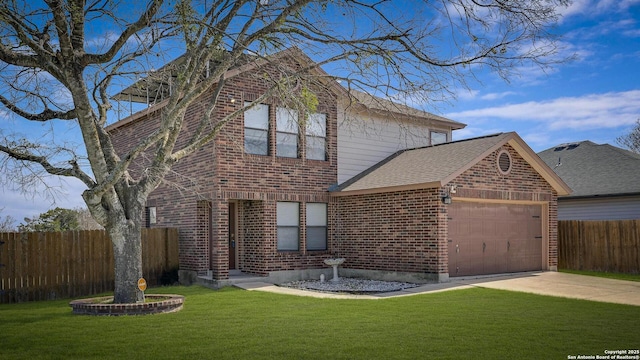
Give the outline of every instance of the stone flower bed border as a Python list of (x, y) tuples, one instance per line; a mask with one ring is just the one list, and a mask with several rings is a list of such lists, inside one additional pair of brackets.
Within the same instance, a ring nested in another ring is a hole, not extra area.
[[(113, 296), (73, 300), (69, 304), (72, 308), (74, 314), (85, 315), (98, 315), (109, 316), (132, 315), (143, 315), (165, 313), (175, 312), (182, 309), (184, 301), (184, 296), (169, 294), (156, 294), (154, 295), (144, 295), (147, 302), (130, 304), (114, 304), (109, 302), (113, 300)], [(158, 299), (156, 302), (152, 299)]]

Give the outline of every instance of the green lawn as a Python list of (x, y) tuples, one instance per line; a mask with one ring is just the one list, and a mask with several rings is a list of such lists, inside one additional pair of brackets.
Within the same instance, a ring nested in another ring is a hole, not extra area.
[(308, 298), (227, 288), (217, 291), (195, 286), (152, 289), (149, 293), (177, 293), (187, 296), (183, 311), (171, 314), (125, 317), (94, 317), (73, 315), (67, 301), (61, 301), (0, 305), (0, 359), (324, 359), (567, 359), (568, 355), (590, 355), (603, 354), (604, 350), (637, 349), (640, 345), (640, 307), (592, 302), (478, 288), (379, 300), (344, 300)]

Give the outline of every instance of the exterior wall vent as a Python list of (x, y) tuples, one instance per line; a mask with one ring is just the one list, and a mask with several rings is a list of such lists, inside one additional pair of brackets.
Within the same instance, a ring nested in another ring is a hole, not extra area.
[(497, 166), (498, 170), (501, 174), (506, 175), (511, 171), (512, 165), (512, 160), (510, 155), (508, 151), (504, 150), (503, 150), (499, 152), (497, 159)]

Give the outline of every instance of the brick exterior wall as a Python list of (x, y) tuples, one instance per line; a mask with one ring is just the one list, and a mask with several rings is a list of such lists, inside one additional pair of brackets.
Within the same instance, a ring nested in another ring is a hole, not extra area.
[(336, 232), (333, 245), (337, 255), (346, 258), (345, 267), (357, 269), (399, 272), (434, 273), (447, 273), (446, 250), (446, 210), (441, 201), (440, 189), (423, 189), (375, 194), (338, 197), (331, 216), (335, 223)]
[[(442, 188), (436, 188), (340, 197), (334, 198), (335, 205), (331, 215), (336, 229), (333, 246), (337, 254), (348, 259), (343, 266), (351, 268), (395, 272), (411, 272), (441, 274), (448, 272), (448, 242), (447, 205), (443, 204), (441, 199), (450, 185), (457, 185), (457, 191), (451, 197), (480, 199), (514, 201), (547, 202), (549, 209), (549, 234), (549, 267), (557, 266), (557, 195), (548, 183), (510, 145), (506, 144), (483, 159)], [(511, 154), (512, 168), (508, 175), (501, 174), (496, 167), (496, 159), (502, 148)]]
[[(149, 196), (147, 205), (156, 207), (157, 223), (151, 226), (179, 228), (180, 241), (180, 268), (203, 276), (211, 269), (215, 280), (228, 278), (229, 252), (228, 243), (229, 201), (237, 202), (237, 247), (238, 255), (237, 269), (263, 275), (273, 270), (302, 269), (321, 266), (327, 252), (308, 252), (304, 250), (305, 234), (302, 230), (300, 252), (277, 252), (276, 203), (280, 201), (299, 201), (303, 225), (305, 202), (329, 202), (328, 188), (337, 182), (337, 97), (323, 88), (315, 88), (311, 83), (310, 87), (319, 98), (317, 112), (326, 114), (327, 126), (327, 161), (304, 159), (304, 128), (300, 132), (299, 148), (302, 155), (297, 158), (282, 158), (275, 155), (276, 137), (275, 130), (269, 133), (270, 155), (263, 156), (244, 153), (244, 126), (243, 117), (236, 118), (227, 124), (214, 140), (193, 154), (175, 164), (162, 185)], [(266, 92), (265, 72), (276, 78), (282, 70), (273, 65), (267, 65), (227, 81), (219, 100), (216, 112), (218, 120)], [(138, 119), (111, 130), (116, 148), (123, 153), (157, 128), (161, 111), (151, 108)], [(185, 144), (195, 130), (206, 104), (212, 100), (210, 93), (187, 109), (184, 127), (178, 140), (177, 148)], [(270, 121), (274, 126), (276, 106), (282, 106), (276, 98), (262, 102), (270, 106)], [(133, 176), (145, 166), (143, 160), (131, 167)], [(292, 62), (288, 65), (295, 68), (298, 64)]]
[[(211, 269), (214, 279), (227, 279), (229, 274), (229, 202), (236, 203), (236, 235), (237, 269), (253, 274), (266, 275), (271, 271), (311, 269), (327, 267), (321, 262), (328, 257), (341, 256), (348, 258), (345, 267), (357, 269), (415, 273), (444, 274), (448, 272), (447, 237), (447, 206), (440, 200), (448, 185), (457, 185), (457, 191), (452, 197), (516, 201), (549, 202), (549, 267), (557, 266), (557, 195), (546, 181), (509, 145), (504, 146), (513, 159), (513, 168), (507, 176), (499, 173), (495, 164), (499, 150), (487, 156), (444, 187), (366, 195), (331, 197), (327, 189), (337, 182), (337, 96), (321, 89), (314, 89), (319, 98), (318, 112), (327, 114), (327, 161), (306, 160), (304, 156), (304, 132), (300, 137), (301, 156), (297, 158), (284, 158), (275, 156), (276, 132), (270, 130), (268, 140), (271, 153), (265, 156), (246, 154), (244, 150), (244, 124), (241, 116), (226, 125), (216, 139), (175, 165), (163, 184), (149, 196), (148, 205), (157, 208), (157, 223), (152, 226), (179, 228), (180, 269), (204, 276)], [(262, 75), (266, 72), (275, 77), (280, 71), (269, 65), (228, 81), (220, 98), (216, 114), (221, 118), (264, 93), (268, 87)], [(300, 251), (277, 251), (276, 205), (278, 201), (300, 202)], [(305, 206), (307, 202), (328, 203), (328, 249), (324, 251), (306, 251)], [(112, 130), (115, 147), (123, 153), (158, 127), (161, 111), (150, 108), (146, 115)], [(206, 104), (212, 100), (209, 93), (188, 109), (184, 128), (178, 142), (178, 147), (185, 143), (194, 132)], [(271, 99), (263, 102), (270, 105), (270, 121), (274, 126), (277, 100)], [(134, 177), (145, 166), (142, 160), (131, 171)]]

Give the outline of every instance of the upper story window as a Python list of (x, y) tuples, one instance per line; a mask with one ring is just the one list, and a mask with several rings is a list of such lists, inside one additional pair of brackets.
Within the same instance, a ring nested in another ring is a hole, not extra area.
[(298, 158), (298, 113), (294, 110), (282, 107), (277, 107), (276, 112), (276, 156), (283, 157)]
[[(244, 112), (244, 125), (245, 135), (244, 140), (245, 152), (250, 154), (267, 155), (268, 151), (269, 113), (269, 106), (264, 104), (257, 104), (257, 105), (249, 109)], [(246, 102), (245, 107), (252, 103)]]
[(306, 158), (313, 160), (326, 160), (326, 115), (324, 114), (315, 113), (309, 115), (306, 131)]
[(430, 141), (431, 145), (435, 145), (448, 142), (447, 141), (447, 133), (445, 132), (431, 131), (430, 134)]

